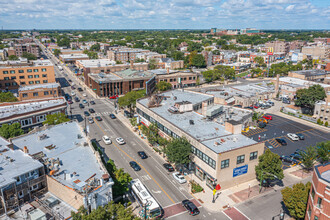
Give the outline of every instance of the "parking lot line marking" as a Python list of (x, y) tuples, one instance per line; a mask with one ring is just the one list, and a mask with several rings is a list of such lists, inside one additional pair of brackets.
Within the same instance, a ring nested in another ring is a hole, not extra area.
[(290, 138), (286, 138), (293, 143), (294, 143)]

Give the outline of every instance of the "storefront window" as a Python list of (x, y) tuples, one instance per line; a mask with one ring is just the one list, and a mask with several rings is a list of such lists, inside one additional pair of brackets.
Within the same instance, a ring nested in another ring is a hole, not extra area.
[(198, 178), (202, 180), (204, 180), (205, 176), (204, 171), (196, 165), (196, 173), (195, 173)]
[(212, 177), (208, 175), (206, 175), (206, 185), (208, 186), (213, 190), (216, 184), (216, 179), (215, 179)]

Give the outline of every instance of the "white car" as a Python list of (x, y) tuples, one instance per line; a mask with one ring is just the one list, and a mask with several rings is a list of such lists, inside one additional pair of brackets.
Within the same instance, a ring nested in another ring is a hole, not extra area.
[(107, 144), (107, 145), (112, 143), (112, 142), (108, 136), (103, 136), (102, 138), (105, 144)]
[(116, 139), (117, 143), (121, 145), (125, 144), (125, 142), (123, 138), (119, 137), (117, 138)]
[(298, 141), (299, 139), (299, 138), (296, 134), (292, 133), (289, 133), (287, 134), (288, 138), (289, 138), (294, 141)]
[(89, 117), (88, 120), (89, 123), (92, 124), (94, 123), (94, 121), (92, 117)]
[(82, 96), (87, 97), (87, 94), (85, 93), (82, 94), (84, 95)]
[(185, 178), (181, 175), (180, 174), (179, 172), (175, 172), (172, 174), (175, 180), (176, 180), (181, 184), (186, 183), (187, 182)]
[(75, 96), (76, 94), (73, 90), (71, 93), (72, 96)]

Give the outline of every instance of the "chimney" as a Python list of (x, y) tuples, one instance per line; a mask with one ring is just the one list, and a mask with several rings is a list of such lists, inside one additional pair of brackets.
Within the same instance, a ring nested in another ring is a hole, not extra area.
[(132, 60), (130, 60), (130, 69), (134, 70), (133, 69), (134, 67), (133, 63), (135, 62)]
[(203, 101), (205, 102), (202, 102), (202, 115), (205, 116), (206, 116), (207, 108), (207, 104), (208, 106), (207, 101)]
[(167, 67), (167, 74), (169, 74), (169, 67)]
[(275, 95), (274, 93), (275, 97), (276, 97), (279, 91), (279, 76), (281, 75), (277, 74), (276, 77), (275, 90)]
[(24, 153), (28, 154), (29, 152), (28, 148), (26, 147), (28, 146), (24, 146), (23, 151)]

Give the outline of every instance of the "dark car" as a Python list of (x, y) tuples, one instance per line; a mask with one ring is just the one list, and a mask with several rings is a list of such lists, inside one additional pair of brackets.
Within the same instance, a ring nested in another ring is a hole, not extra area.
[(291, 163), (289, 164), (294, 164), (298, 163), (298, 161), (290, 157), (290, 156), (283, 155), (279, 157), (281, 158), (280, 159), (284, 162)]
[(100, 116), (96, 116), (95, 119), (98, 121), (102, 121), (102, 118)]
[(95, 102), (94, 101), (90, 101), (91, 106), (92, 105), (95, 105)]
[(147, 159), (148, 157), (144, 151), (139, 151), (138, 154), (141, 158), (142, 159)]
[(83, 89), (79, 87), (78, 90), (78, 91), (82, 92), (83, 90)]
[(242, 108), (242, 105), (234, 105), (234, 107)]
[(129, 163), (132, 168), (136, 171), (140, 171), (141, 169), (141, 167), (134, 161), (130, 161)]
[(170, 172), (173, 172), (174, 170), (173, 166), (171, 165), (172, 164), (166, 163), (162, 165), (166, 168), (164, 169), (166, 169)]
[(80, 99), (77, 97), (74, 98), (75, 102), (80, 102)]
[(90, 116), (90, 113), (88, 111), (84, 111), (84, 115), (86, 116)]
[(301, 155), (297, 153), (292, 153), (294, 154), (290, 154), (290, 156), (293, 160), (294, 159), (298, 161), (301, 161), (302, 160), (302, 156)]
[(299, 138), (299, 140), (304, 140), (305, 138), (303, 137), (305, 136), (300, 133), (296, 133), (296, 134)]
[(248, 106), (243, 108), (248, 109), (249, 109), (253, 110), (253, 106)]
[(111, 114), (109, 115), (111, 119), (116, 119), (116, 116), (113, 114)]
[(67, 81), (72, 82), (72, 80), (70, 79)]
[(286, 104), (290, 104), (291, 103), (290, 100), (286, 99), (283, 99), (282, 103)]
[(79, 105), (79, 109), (80, 107), (81, 109), (85, 107), (84, 106), (81, 102)]
[(275, 139), (277, 142), (283, 146), (287, 145), (287, 143), (284, 139), (280, 138)]
[(298, 154), (301, 155), (301, 153), (306, 153), (304, 150), (298, 149), (294, 152), (294, 154)]
[(71, 86), (71, 89), (74, 90), (76, 88), (73, 86)]
[(198, 208), (197, 208), (195, 204), (188, 200), (183, 200), (182, 202), (182, 206), (188, 211), (190, 215), (194, 216), (199, 214), (200, 212)]
[(130, 118), (132, 118), (132, 116), (130, 112), (126, 110), (124, 112), (124, 116)]
[(266, 127), (266, 123), (262, 123), (264, 122), (258, 124), (259, 129), (260, 128), (265, 128)]
[(92, 108), (90, 108), (89, 111), (91, 113), (95, 113), (95, 110)]

